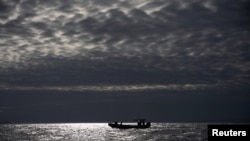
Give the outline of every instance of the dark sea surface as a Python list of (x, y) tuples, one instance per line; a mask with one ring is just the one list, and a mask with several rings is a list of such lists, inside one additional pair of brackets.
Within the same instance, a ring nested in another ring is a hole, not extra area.
[(123, 141), (136, 140), (143, 141), (147, 140), (152, 141), (160, 141), (164, 140), (171, 141), (198, 141), (207, 140), (207, 124), (203, 123), (152, 123), (152, 128), (142, 129), (114, 129), (109, 127), (107, 123), (57, 123), (53, 124), (49, 123), (50, 124), (0, 124), (0, 141), (62, 141), (105, 141), (103, 140), (112, 141)]

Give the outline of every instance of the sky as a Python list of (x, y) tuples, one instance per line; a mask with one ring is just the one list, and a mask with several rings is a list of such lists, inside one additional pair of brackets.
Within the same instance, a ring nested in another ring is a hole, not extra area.
[[(0, 121), (26, 122), (103, 121), (108, 121), (117, 119), (126, 120), (139, 116), (146, 117), (155, 121), (207, 121), (250, 122), (250, 113), (246, 110), (250, 105), (249, 87), (250, 81), (250, 39), (250, 0), (135, 0), (131, 1), (121, 0), (60, 0), (56, 1), (42, 0), (0, 0)], [(216, 111), (214, 107), (220, 107)]]

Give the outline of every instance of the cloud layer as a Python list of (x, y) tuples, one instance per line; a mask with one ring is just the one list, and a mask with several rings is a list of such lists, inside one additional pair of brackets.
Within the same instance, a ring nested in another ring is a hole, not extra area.
[(106, 1), (98, 0), (62, 0), (58, 1), (36, 0), (0, 0), (0, 7), (0, 45), (0, 59), (1, 83), (14, 84), (31, 84), (35, 82), (43, 84), (62, 84), (115, 83), (195, 83), (218, 83), (249, 84), (250, 63), (249, 58), (249, 29), (250, 25), (249, 14), (249, 0), (206, 0), (202, 1), (196, 0), (189, 1), (181, 0), (146, 0), (127, 1), (121, 0), (110, 0)]
[(87, 85), (77, 86), (49, 86), (37, 87), (13, 86), (8, 86), (4, 85), (0, 86), (0, 90), (10, 90), (29, 91), (39, 91), (43, 90), (58, 91), (72, 91), (89, 92), (93, 92), (91, 91), (98, 92), (117, 92), (121, 91), (125, 92), (125, 91), (129, 92), (140, 91), (149, 91), (149, 90), (153, 91), (162, 90), (179, 91), (201, 90), (211, 88), (216, 88), (216, 85), (198, 84), (179, 84), (159, 85), (145, 85), (140, 84), (142, 85), (102, 85), (96, 86), (98, 85), (93, 85), (85, 86)]

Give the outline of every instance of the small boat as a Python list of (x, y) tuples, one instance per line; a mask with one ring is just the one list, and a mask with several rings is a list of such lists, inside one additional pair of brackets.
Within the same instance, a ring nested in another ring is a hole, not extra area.
[(122, 122), (118, 123), (119, 122), (109, 123), (108, 125), (113, 128), (126, 129), (134, 128), (139, 129), (143, 129), (148, 128), (152, 125), (151, 124), (150, 122), (145, 122), (145, 119), (140, 119), (135, 121), (137, 121), (137, 124), (135, 125), (126, 124), (122, 124)]

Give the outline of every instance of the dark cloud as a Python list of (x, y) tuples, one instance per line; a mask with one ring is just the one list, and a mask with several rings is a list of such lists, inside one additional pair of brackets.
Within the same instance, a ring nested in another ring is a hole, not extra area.
[(0, 49), (1, 79), (1, 83), (19, 84), (24, 83), (29, 84), (35, 82), (39, 84), (61, 84), (116, 83), (210, 83), (219, 83), (248, 84), (250, 67), (248, 49), (250, 43), (248, 38), (249, 34), (249, 1), (245, 0), (233, 1), (217, 0), (209, 1), (164, 1), (160, 0), (154, 1), (124, 1), (118, 0), (102, 1), (98, 0), (92, 1), (69, 1), (65, 0), (57, 1), (29, 0), (27, 1), (0, 1), (1, 12), (0, 27), (2, 40)]
[(8, 11), (9, 13), (11, 8), (7, 6), (9, 5), (7, 5), (2, 1), (0, 1), (0, 5), (1, 11), (2, 15), (1, 13), (1, 18), (6, 18), (5, 15)]

